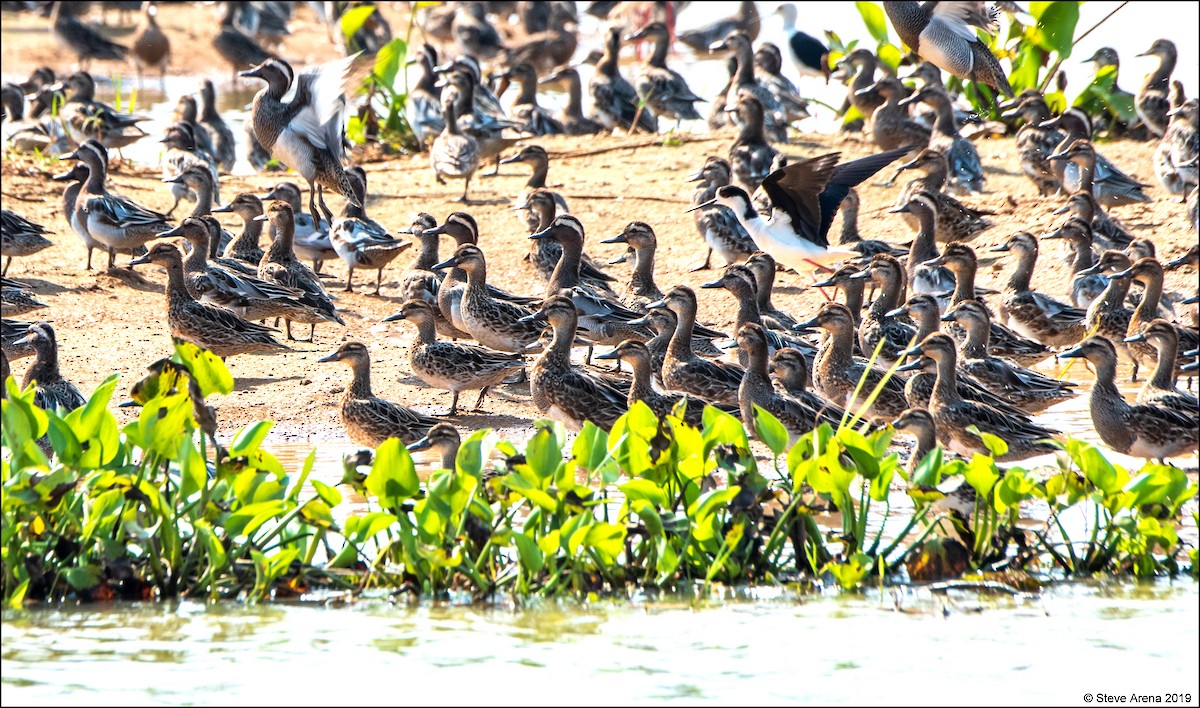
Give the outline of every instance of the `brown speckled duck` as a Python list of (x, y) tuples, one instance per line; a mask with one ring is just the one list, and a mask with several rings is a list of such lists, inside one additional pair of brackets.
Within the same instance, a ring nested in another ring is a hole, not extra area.
[(1015, 269), (1006, 286), (1000, 310), (1002, 320), (1015, 331), (1046, 346), (1059, 347), (1071, 345), (1080, 341), (1085, 335), (1085, 311), (1065, 304), (1049, 296), (1030, 289), (1032, 275), (1038, 254), (1038, 240), (1029, 232), (1019, 232), (991, 250), (1003, 252), (1015, 252), (1018, 260)]
[(399, 404), (385, 400), (374, 395), (370, 384), (370, 356), (366, 346), (357, 341), (345, 342), (336, 352), (317, 360), (321, 362), (342, 361), (352, 369), (352, 379), (342, 395), (339, 408), (342, 424), (350, 438), (357, 444), (375, 448), (390, 438), (396, 438), (407, 445), (424, 437), (433, 426), (438, 423), (437, 419)]

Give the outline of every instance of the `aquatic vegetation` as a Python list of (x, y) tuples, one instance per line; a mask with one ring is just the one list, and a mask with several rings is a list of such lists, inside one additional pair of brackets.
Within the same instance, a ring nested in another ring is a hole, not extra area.
[[(696, 591), (714, 583), (737, 585), (836, 583), (844, 588), (957, 576), (968, 571), (1004, 571), (1014, 578), (1057, 579), (1097, 574), (1196, 575), (1197, 553), (1178, 539), (1183, 504), (1198, 491), (1181, 470), (1153, 463), (1133, 472), (1109, 462), (1094, 446), (1068, 439), (1053, 470), (1000, 469), (992, 459), (1005, 453), (1004, 441), (980, 432), (992, 454), (951, 461), (937, 447), (908, 474), (891, 446), (892, 430), (823, 425), (788, 448), (788, 432), (772, 415), (758, 408), (753, 432), (728, 413), (709, 406), (698, 428), (683, 423), (682, 409), (660, 418), (639, 402), (606, 433), (588, 423), (569, 445), (562, 426), (543, 419), (522, 450), (482, 429), (463, 440), (452, 469), (438, 469), (422, 480), (408, 451), (393, 438), (372, 453), (347, 459), (341, 486), (312, 478), (315, 451), (292, 473), (262, 445), (273, 423), (250, 424), (225, 447), (215, 440), (216, 418), (205, 397), (232, 391), (233, 380), (219, 357), (180, 341), (173, 357), (155, 362), (129, 392), (139, 418), (120, 428), (108, 406), (119, 383), (114, 375), (101, 384), (83, 407), (64, 415), (36, 407), (33, 388), (21, 392), (12, 379), (5, 382), (0, 545), (4, 602), (202, 597), (259, 601), (321, 590), (355, 593), (376, 590), (428, 598), (490, 599), (620, 594), (639, 589)], [(941, 487), (952, 477), (970, 487), (968, 513), (948, 510)], [(1020, 517), (1022, 503), (1042, 504), (1048, 511), (1043, 522)], [(760, 463), (751, 447), (751, 432), (771, 451), (770, 463)], [(893, 512), (900, 482), (912, 503), (912, 511)], [(350, 506), (343, 484), (366, 500)]]

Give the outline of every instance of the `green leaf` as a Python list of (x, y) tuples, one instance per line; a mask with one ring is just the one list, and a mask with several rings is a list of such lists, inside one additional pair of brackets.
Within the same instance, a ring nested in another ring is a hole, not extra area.
[(536, 431), (527, 443), (525, 453), (526, 461), (530, 469), (543, 484), (548, 483), (563, 462), (563, 457), (556, 424), (548, 420), (540, 420), (535, 423)]
[(1121, 491), (1130, 481), (1130, 477), (1127, 471), (1120, 467), (1116, 466), (1107, 459), (1096, 446), (1074, 439), (1068, 439), (1064, 446), (1069, 456), (1089, 482), (1107, 496)]
[(615, 462), (608, 452), (608, 434), (598, 428), (590, 421), (585, 421), (584, 426), (574, 441), (572, 449), (573, 457), (578, 466), (586, 470), (589, 474), (596, 473), (607, 483), (614, 482), (619, 471)]
[(619, 486), (620, 490), (625, 494), (627, 501), (645, 500), (657, 507), (661, 508), (667, 506), (669, 498), (665, 490), (653, 481), (642, 478), (637, 478)]
[(843, 563), (829, 562), (822, 568), (822, 572), (830, 572), (841, 587), (848, 590), (856, 588), (861, 584), (874, 565), (874, 560), (869, 556), (863, 553), (856, 553)]
[(787, 448), (789, 440), (788, 430), (784, 426), (775, 416), (758, 405), (753, 403), (755, 432), (757, 436), (772, 452), (776, 458)]
[(390, 42), (380, 49), (376, 57), (374, 68), (374, 74), (380, 83), (390, 88), (395, 86), (395, 81), (404, 62), (407, 54), (407, 44), (402, 38), (394, 38)]
[(518, 553), (518, 557), (522, 567), (530, 574), (539, 574), (544, 566), (545, 557), (536, 540), (529, 536), (518, 532), (512, 536), (513, 541)]
[(246, 505), (227, 517), (224, 526), (228, 534), (232, 537), (244, 536), (250, 537), (266, 522), (277, 517), (285, 511), (287, 505), (281, 500), (270, 500)]
[(933, 488), (938, 486), (942, 479), (942, 467), (944, 453), (942, 448), (939, 444), (919, 462), (913, 473), (912, 483), (919, 486)]
[(869, 33), (876, 42), (883, 43), (889, 40), (886, 17), (882, 7), (876, 3), (860, 0), (854, 3)]
[(310, 482), (319, 498), (331, 507), (336, 507), (341, 504), (343, 497), (340, 491), (335, 487), (329, 485), (313, 478)]
[(203, 488), (207, 479), (207, 467), (204, 459), (196, 447), (191, 435), (185, 435), (181, 437), (178, 456), (181, 478), (179, 499), (185, 500)]
[(233, 378), (225, 364), (220, 358), (190, 342), (174, 339), (175, 359), (186, 366), (200, 389), (202, 395), (206, 397), (215, 392), (226, 395), (232, 392), (234, 384)]
[(903, 52), (893, 44), (885, 41), (880, 43), (876, 52), (880, 62), (893, 71), (897, 70), (904, 56)]
[(257, 421), (242, 429), (235, 437), (229, 449), (229, 456), (234, 457), (247, 456), (258, 450), (274, 424), (271, 420)]
[(993, 458), (976, 453), (972, 458), (970, 462), (963, 471), (964, 479), (973, 486), (980, 496), (986, 498), (999, 478)]
[(67, 569), (64, 574), (69, 585), (77, 591), (81, 591), (90, 590), (98, 585), (100, 581), (100, 569), (94, 566), (89, 565), (85, 566), (72, 568)]
[(475, 431), (461, 443), (456, 459), (456, 469), (459, 473), (471, 476), (477, 479), (481, 477), (483, 465), (490, 447), (485, 445), (491, 432), (491, 428), (483, 428)]
[(1007, 442), (998, 436), (981, 430), (976, 425), (972, 425), (967, 427), (967, 431), (978, 436), (993, 458), (998, 459), (1006, 455), (1009, 449)]
[(614, 563), (623, 550), (626, 533), (626, 528), (622, 525), (604, 522), (595, 522), (588, 529), (584, 543), (588, 547), (594, 549), (606, 563)]
[(732, 445), (742, 450), (748, 450), (749, 446), (746, 430), (738, 418), (713, 406), (706, 406), (702, 418), (703, 423), (704, 457), (711, 455), (713, 448), (718, 445)]
[(1070, 58), (1074, 43), (1074, 34), (1079, 17), (1079, 2), (1057, 0), (1053, 2), (1030, 2), (1030, 13), (1037, 21), (1029, 39), (1044, 50), (1057, 52), (1061, 59)]
[(1017, 507), (1019, 503), (1029, 498), (1036, 487), (1036, 483), (1025, 471), (1015, 468), (1011, 468), (1007, 472), (996, 489), (995, 500), (995, 506), (997, 510), (1002, 512), (1008, 509)]
[(652, 537), (657, 537), (663, 535), (664, 531), (664, 525), (661, 516), (653, 503), (645, 499), (637, 499), (629, 502), (630, 510), (636, 514)]
[(341, 16), (339, 21), (340, 29), (347, 44), (349, 44), (354, 36), (360, 31), (367, 20), (377, 10), (373, 3), (347, 9)]
[(381, 506), (387, 509), (398, 509), (403, 502), (417, 494), (420, 484), (411, 455), (398, 438), (389, 438), (382, 443), (377, 450), (372, 468), (364, 483), (367, 490), (376, 496)]

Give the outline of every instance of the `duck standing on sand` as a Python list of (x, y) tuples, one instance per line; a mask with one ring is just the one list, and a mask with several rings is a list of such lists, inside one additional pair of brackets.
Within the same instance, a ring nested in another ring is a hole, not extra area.
[(366, 346), (359, 342), (351, 341), (345, 343), (335, 352), (317, 361), (322, 362), (343, 361), (352, 369), (352, 380), (346, 387), (340, 402), (340, 415), (343, 426), (349, 436), (355, 443), (375, 448), (390, 438), (397, 438), (406, 445), (416, 442), (426, 435), (432, 427), (438, 423), (437, 419), (399, 404), (382, 399), (373, 394), (370, 383), (370, 356)]
[[(301, 174), (309, 185), (310, 194), (309, 209), (314, 219), (332, 221), (333, 215), (323, 200), (323, 187), (334, 190), (356, 206), (362, 206), (343, 167), (344, 151), (344, 112), (346, 104), (343, 89), (346, 73), (358, 54), (301, 73), (297, 76), (289, 64), (281, 59), (270, 59), (247, 71), (239, 72), (239, 76), (262, 79), (268, 85), (256, 94), (249, 119), (256, 139), (274, 158)], [(285, 95), (294, 87), (296, 92), (292, 100), (284, 102)]]

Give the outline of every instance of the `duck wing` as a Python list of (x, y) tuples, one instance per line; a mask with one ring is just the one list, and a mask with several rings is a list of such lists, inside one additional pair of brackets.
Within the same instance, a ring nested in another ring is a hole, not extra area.
[(293, 88), (296, 93), (290, 105), (299, 108), (285, 130), (300, 134), (318, 149), (328, 149), (339, 162), (344, 158), (343, 141), (343, 116), (346, 105), (344, 93), (347, 72), (360, 52), (348, 57), (306, 69), (297, 75)]

